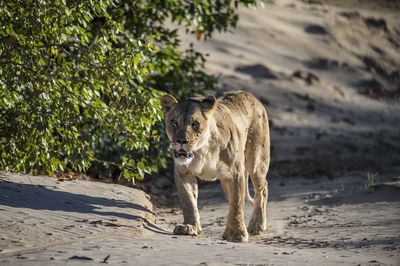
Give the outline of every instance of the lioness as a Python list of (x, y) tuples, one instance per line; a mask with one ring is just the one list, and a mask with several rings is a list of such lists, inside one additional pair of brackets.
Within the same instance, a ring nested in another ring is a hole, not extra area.
[[(161, 103), (165, 116), (166, 132), (170, 140), (173, 151), (175, 181), (178, 191), (180, 203), (183, 210), (184, 222), (174, 228), (174, 234), (183, 235), (198, 235), (201, 231), (200, 217), (197, 206), (198, 190), (196, 177), (205, 180), (220, 180), (225, 195), (229, 203), (229, 209), (226, 228), (222, 238), (234, 242), (247, 242), (249, 233), (255, 235), (265, 230), (267, 221), (266, 210), (268, 191), (266, 176), (269, 167), (270, 153), (269, 130), (267, 113), (263, 105), (252, 94), (245, 92), (228, 92), (218, 99), (211, 95), (204, 98), (189, 99), (180, 103), (171, 95), (162, 96)], [(244, 205), (245, 197), (253, 202), (253, 210), (247, 230), (244, 220)], [(248, 194), (248, 175), (251, 178), (255, 193), (254, 201)]]

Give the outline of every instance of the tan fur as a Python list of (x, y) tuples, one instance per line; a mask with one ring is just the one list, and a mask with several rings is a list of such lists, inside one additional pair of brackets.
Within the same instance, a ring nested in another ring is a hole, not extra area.
[[(175, 234), (198, 235), (201, 231), (200, 217), (197, 207), (198, 190), (196, 177), (205, 180), (219, 180), (229, 204), (229, 208), (226, 227), (223, 237), (229, 241), (238, 242), (246, 242), (249, 234), (258, 234), (265, 230), (267, 221), (266, 212), (268, 193), (268, 185), (266, 179), (270, 157), (270, 151), (269, 130), (267, 113), (264, 107), (252, 94), (244, 92), (228, 92), (218, 99), (211, 95), (205, 98), (190, 99), (179, 103), (170, 95), (163, 96), (161, 102), (165, 115), (166, 132), (171, 142), (171, 146), (174, 151), (174, 174), (184, 218), (183, 224), (177, 225), (174, 231)], [(247, 229), (244, 221), (244, 214), (243, 210), (245, 198), (249, 198), (248, 193), (248, 175), (251, 178), (255, 194), (252, 214)]]

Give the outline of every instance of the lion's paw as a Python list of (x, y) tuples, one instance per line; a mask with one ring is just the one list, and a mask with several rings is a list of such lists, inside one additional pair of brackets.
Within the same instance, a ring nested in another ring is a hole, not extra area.
[(259, 234), (267, 229), (266, 221), (265, 220), (263, 221), (259, 219), (251, 219), (250, 223), (249, 221), (248, 231), (250, 235), (259, 235)]
[(230, 242), (243, 243), (247, 242), (248, 240), (248, 234), (246, 230), (245, 231), (241, 231), (237, 230), (238, 231), (230, 230), (225, 230), (224, 234), (223, 235), (223, 239), (224, 239)]
[(198, 236), (201, 232), (200, 228), (199, 228), (196, 226), (189, 224), (177, 224), (173, 232), (173, 234), (178, 235), (185, 235)]

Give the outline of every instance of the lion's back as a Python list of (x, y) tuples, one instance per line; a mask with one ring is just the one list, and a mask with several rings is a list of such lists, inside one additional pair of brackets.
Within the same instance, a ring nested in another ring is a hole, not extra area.
[(257, 122), (268, 123), (268, 119), (266, 110), (262, 103), (252, 94), (247, 92), (239, 91), (228, 91), (223, 94), (219, 99), (219, 104), (223, 106), (223, 109), (230, 111), (233, 119), (239, 119), (241, 124), (246, 128), (249, 128), (253, 123)]

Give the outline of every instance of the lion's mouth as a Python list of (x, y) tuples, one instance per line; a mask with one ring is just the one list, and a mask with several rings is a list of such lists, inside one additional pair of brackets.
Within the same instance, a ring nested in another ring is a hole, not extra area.
[(174, 150), (174, 154), (175, 158), (186, 159), (191, 159), (193, 157), (193, 153), (185, 151), (186, 150), (181, 149), (179, 150)]

